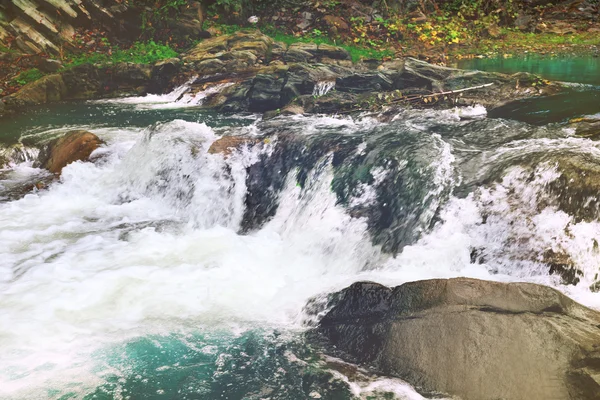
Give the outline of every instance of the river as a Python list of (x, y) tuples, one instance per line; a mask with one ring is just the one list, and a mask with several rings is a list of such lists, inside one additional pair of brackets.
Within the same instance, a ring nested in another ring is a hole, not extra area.
[[(178, 95), (66, 104), (39, 108), (0, 123), (0, 138), (13, 160), (0, 174), (0, 399), (225, 399), (380, 398), (421, 399), (425, 398), (399, 379), (380, 377), (328, 357), (305, 334), (317, 318), (327, 294), (363, 279), (393, 285), (421, 279), (463, 276), (500, 281), (527, 281), (551, 285), (589, 307), (600, 309), (600, 294), (590, 289), (598, 280), (600, 224), (597, 200), (562, 178), (600, 171), (600, 144), (589, 139), (576, 137), (565, 119), (600, 112), (598, 104), (555, 118), (557, 111), (547, 107), (549, 117), (529, 121), (530, 109), (513, 110), (512, 115), (489, 115), (481, 106), (442, 111), (405, 109), (383, 119), (368, 114), (351, 117), (311, 116), (279, 117), (265, 122), (257, 115), (220, 115), (197, 108), (195, 101), (173, 101)], [(48, 181), (48, 174), (33, 165), (38, 145), (73, 129), (88, 129), (107, 143), (93, 154), (94, 163), (75, 162), (64, 169), (60, 179), (41, 189), (28, 190), (34, 182)], [(256, 139), (229, 155), (207, 153), (212, 143), (224, 135), (240, 135)], [(551, 272), (549, 252), (567, 261), (576, 278), (570, 280)], [(594, 88), (585, 88), (586, 95), (598, 96)]]

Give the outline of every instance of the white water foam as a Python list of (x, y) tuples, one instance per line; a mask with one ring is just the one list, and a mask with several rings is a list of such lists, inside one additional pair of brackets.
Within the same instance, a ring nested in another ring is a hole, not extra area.
[(144, 96), (134, 97), (129, 97), (101, 100), (96, 100), (93, 102), (102, 103), (134, 105), (136, 109), (144, 110), (145, 109), (171, 109), (201, 106), (205, 98), (213, 94), (218, 93), (225, 88), (234, 84), (229, 82), (212, 85), (201, 91), (193, 92), (192, 85), (197, 78), (196, 76), (189, 80), (189, 81), (170, 92), (162, 95), (148, 94)]
[[(236, 234), (243, 214), (246, 170), (266, 148), (241, 149), (227, 158), (206, 151), (217, 136), (204, 124), (175, 121), (151, 127), (141, 134), (136, 129), (118, 134), (109, 128), (99, 133), (107, 142), (101, 163), (73, 163), (65, 168), (61, 179), (46, 191), (30, 194), (20, 200), (0, 205), (0, 397), (34, 398), (51, 382), (82, 382), (93, 387), (99, 379), (93, 372), (95, 364), (90, 354), (106, 345), (149, 334), (188, 331), (209, 325), (261, 325), (300, 328), (303, 306), (310, 297), (342, 288), (358, 280), (371, 280), (393, 285), (420, 279), (465, 276), (498, 280), (527, 280), (555, 285), (588, 305), (600, 308), (600, 298), (585, 287), (598, 264), (590, 238), (600, 234), (599, 224), (570, 224), (570, 236), (563, 232), (568, 219), (562, 212), (549, 208), (538, 216), (529, 192), (539, 190), (553, 177), (551, 167), (541, 167), (535, 184), (523, 180), (518, 170), (511, 171), (501, 183), (463, 199), (454, 198), (443, 208), (437, 228), (393, 259), (386, 259), (368, 238), (366, 221), (348, 216), (330, 189), (332, 174), (330, 159), (323, 159), (310, 175), (302, 191), (290, 175), (276, 215), (262, 230), (246, 236)], [(563, 242), (587, 276), (577, 287), (564, 288), (525, 253), (528, 247), (542, 248)], [(401, 382), (383, 380), (354, 388), (361, 394), (397, 390), (399, 398), (421, 399)], [(443, 157), (433, 161), (439, 186), (451, 184), (454, 160), (449, 146), (440, 140)], [(358, 129), (360, 122), (319, 117), (307, 121), (339, 129)], [(471, 263), (471, 249), (480, 247), (492, 257), (484, 263)], [(529, 245), (515, 247), (526, 233)], [(373, 171), (381, 180), (385, 171)], [(510, 196), (520, 192), (518, 203)], [(516, 152), (527, 146), (516, 145)]]
[(326, 81), (320, 81), (315, 84), (312, 95), (318, 97), (320, 97), (326, 95), (327, 93), (335, 88), (336, 82), (335, 80), (328, 80)]

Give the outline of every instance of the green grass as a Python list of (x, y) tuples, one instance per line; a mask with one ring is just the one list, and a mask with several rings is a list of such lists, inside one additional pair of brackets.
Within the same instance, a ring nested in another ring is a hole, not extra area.
[(81, 54), (68, 57), (65, 64), (66, 67), (71, 67), (87, 63), (96, 64), (103, 64), (129, 62), (139, 64), (152, 64), (158, 61), (170, 58), (177, 57), (178, 53), (169, 46), (151, 41), (145, 43), (137, 42), (129, 49), (122, 49), (115, 47), (112, 48), (112, 54), (104, 53)]
[(36, 68), (34, 68), (22, 72), (16, 77), (11, 81), (14, 83), (22, 86), (35, 81), (43, 77), (45, 75)]
[(306, 36), (298, 37), (275, 31), (272, 32), (269, 31), (263, 32), (277, 42), (281, 42), (289, 46), (291, 44), (300, 42), (305, 43), (326, 44), (340, 47), (348, 51), (354, 64), (362, 59), (382, 59), (386, 57), (392, 57), (395, 52), (391, 49), (386, 49), (380, 50), (372, 48), (362, 47), (336, 43), (326, 37), (320, 37)]

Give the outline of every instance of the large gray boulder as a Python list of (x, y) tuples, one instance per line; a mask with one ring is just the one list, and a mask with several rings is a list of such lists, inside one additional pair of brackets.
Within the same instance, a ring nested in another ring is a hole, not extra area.
[(318, 329), (339, 349), (350, 354), (360, 362), (372, 364), (380, 373), (401, 377), (423, 392), (442, 392), (468, 400), (529, 400), (566, 399), (591, 400), (600, 398), (600, 313), (582, 306), (552, 288), (528, 283), (502, 283), (463, 278), (446, 280), (429, 280), (409, 283), (393, 288), (367, 282), (356, 283), (334, 296), (335, 304), (322, 320)]

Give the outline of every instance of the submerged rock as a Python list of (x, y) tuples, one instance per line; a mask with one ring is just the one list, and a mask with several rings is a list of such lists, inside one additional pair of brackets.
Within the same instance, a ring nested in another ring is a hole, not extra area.
[(397, 376), (407, 381), (423, 392), (444, 392), (468, 400), (518, 399), (529, 400), (568, 399), (595, 400), (600, 392), (600, 314), (577, 303), (552, 288), (528, 283), (504, 283), (458, 278), (446, 280), (429, 280), (409, 283), (393, 288), (366, 282), (356, 283), (334, 296), (334, 306), (321, 321), (318, 329), (333, 345), (357, 358), (359, 362), (369, 362), (383, 374)]
[(45, 146), (40, 153), (38, 158), (37, 165), (55, 174), (60, 174), (63, 168), (69, 164), (76, 161), (84, 161), (88, 160), (92, 152), (103, 143), (95, 134), (81, 130), (68, 132), (65, 136), (54, 140)]

